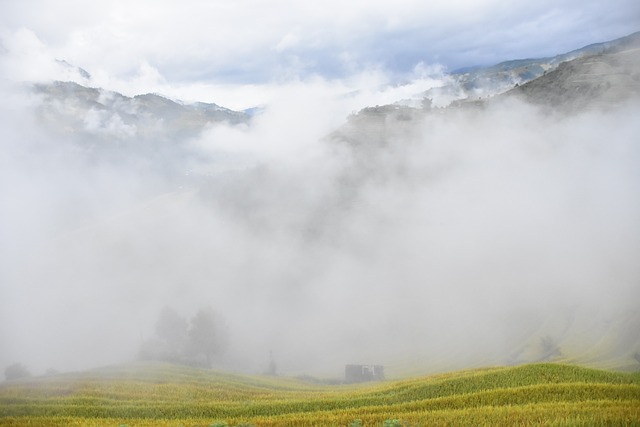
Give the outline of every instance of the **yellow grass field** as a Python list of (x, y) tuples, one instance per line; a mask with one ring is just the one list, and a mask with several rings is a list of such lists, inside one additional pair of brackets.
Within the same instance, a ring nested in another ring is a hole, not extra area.
[(446, 425), (640, 425), (640, 373), (620, 373), (559, 364), (540, 364), (473, 370), (393, 381), (352, 385), (320, 385), (289, 378), (238, 375), (164, 364), (138, 364), (95, 370), (84, 373), (25, 379), (0, 384), (0, 426), (200, 426), (204, 427), (241, 426), (383, 426), (388, 427)]

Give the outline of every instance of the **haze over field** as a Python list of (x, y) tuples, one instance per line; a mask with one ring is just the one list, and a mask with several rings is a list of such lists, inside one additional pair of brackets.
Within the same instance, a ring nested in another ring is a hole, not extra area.
[[(447, 70), (510, 59), (551, 56), (637, 31), (640, 6), (634, 2), (508, 2), (399, 3), (395, 6), (366, 2), (310, 10), (287, 2), (250, 2), (242, 8), (217, 2), (185, 2), (180, 9), (161, 3), (98, 3), (90, 16), (69, 0), (64, 17), (43, 2), (34, 7), (0, 1), (0, 83), (3, 95), (0, 115), (0, 367), (21, 361), (38, 374), (49, 368), (77, 370), (134, 359), (141, 344), (152, 337), (159, 312), (168, 305), (187, 318), (209, 305), (225, 320), (229, 345), (213, 366), (250, 372), (265, 371), (272, 351), (280, 373), (340, 376), (345, 363), (383, 363), (391, 375), (540, 360), (562, 353), (568, 360), (629, 366), (640, 347), (640, 263), (640, 128), (637, 96), (566, 114), (511, 98), (482, 108), (435, 109), (415, 117), (349, 115), (369, 106), (389, 104), (453, 83)], [(181, 106), (160, 106), (158, 97), (130, 98), (150, 92), (237, 109), (263, 107), (254, 117), (206, 123), (209, 112), (175, 113)], [(104, 89), (91, 95), (76, 86), (64, 86), (49, 99), (30, 84), (68, 81)], [(435, 107), (451, 100), (434, 98)]]

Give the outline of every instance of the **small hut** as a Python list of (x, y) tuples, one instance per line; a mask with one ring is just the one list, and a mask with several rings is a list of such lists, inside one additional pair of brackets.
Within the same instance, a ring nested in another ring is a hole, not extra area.
[(350, 364), (345, 366), (345, 381), (348, 383), (352, 383), (372, 381), (380, 381), (384, 380), (384, 367), (381, 365), (362, 365)]

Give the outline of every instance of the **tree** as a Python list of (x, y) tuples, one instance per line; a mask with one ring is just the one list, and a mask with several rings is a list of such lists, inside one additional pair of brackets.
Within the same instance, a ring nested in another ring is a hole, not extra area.
[(54, 376), (60, 374), (60, 373), (61, 372), (54, 368), (49, 368), (45, 371), (45, 375), (48, 376)]
[(161, 312), (155, 327), (155, 337), (142, 343), (138, 356), (140, 360), (153, 360), (192, 365), (211, 367), (214, 357), (222, 352), (226, 344), (226, 331), (222, 320), (211, 307), (199, 310), (189, 323), (173, 309), (165, 307)]
[(222, 352), (226, 344), (226, 336), (222, 321), (211, 307), (207, 307), (199, 310), (195, 316), (191, 319), (191, 326), (189, 330), (189, 353), (192, 358), (192, 363), (204, 365), (211, 368), (214, 357)]
[(143, 360), (156, 360), (182, 364), (188, 338), (188, 324), (186, 319), (178, 314), (175, 310), (169, 307), (164, 307), (161, 312), (155, 325), (155, 337), (142, 343), (139, 353), (139, 358)]
[(188, 325), (187, 320), (170, 307), (165, 307), (161, 312), (158, 320), (155, 326), (156, 335), (166, 346), (169, 353), (178, 355), (182, 353), (188, 338)]
[(273, 352), (271, 351), (270, 350), (270, 355), (269, 359), (270, 359), (267, 369), (268, 370), (264, 373), (267, 375), (276, 376), (277, 374), (277, 366), (273, 356)]
[(5, 368), (5, 380), (13, 380), (21, 378), (30, 377), (31, 375), (28, 369), (23, 364), (19, 363), (15, 363)]
[(547, 335), (547, 336), (541, 338), (540, 342), (542, 351), (542, 355), (539, 360), (543, 361), (550, 360), (554, 358), (562, 355), (560, 348), (556, 341), (551, 336)]

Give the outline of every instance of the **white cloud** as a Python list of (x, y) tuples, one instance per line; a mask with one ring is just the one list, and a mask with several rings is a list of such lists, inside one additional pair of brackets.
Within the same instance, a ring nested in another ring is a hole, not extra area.
[[(282, 372), (336, 374), (350, 360), (374, 359), (388, 365), (429, 361), (419, 369), (435, 370), (506, 362), (514, 343), (533, 339), (530, 330), (562, 331), (567, 312), (579, 319), (564, 339), (572, 349), (598, 342), (609, 319), (635, 308), (640, 205), (638, 198), (637, 106), (558, 120), (518, 104), (490, 108), (483, 114), (456, 112), (428, 115), (404, 132), (391, 118), (383, 123), (389, 138), (383, 143), (365, 125), (357, 131), (358, 145), (330, 142), (323, 138), (341, 124), (350, 109), (400, 95), (404, 88), (388, 86), (389, 75), (375, 70), (342, 81), (316, 77), (268, 86), (269, 107), (249, 126), (213, 126), (194, 140), (106, 143), (90, 138), (76, 143), (38, 131), (23, 111), (3, 102), (0, 195), (5, 210), (0, 222), (1, 308), (0, 336), (4, 344), (0, 365), (20, 360), (40, 372), (47, 368), (78, 369), (133, 358), (142, 332), (149, 337), (158, 310), (168, 303), (187, 315), (210, 303), (228, 319), (234, 341), (226, 366), (259, 371), (261, 358), (273, 348)], [(125, 137), (129, 131), (117, 117), (92, 110), (83, 124), (96, 133)], [(432, 68), (420, 65), (414, 72), (428, 83)], [(600, 329), (589, 330), (595, 316)]]
[(287, 33), (278, 43), (274, 49), (278, 52), (283, 52), (293, 47), (298, 46), (300, 42), (300, 38), (297, 34), (291, 33)]
[[(543, 52), (625, 34), (631, 21), (607, 8), (636, 11), (639, 6), (622, 0), (614, 4), (562, 2), (360, 1), (323, 2), (257, 1), (231, 2), (98, 2), (89, 10), (78, 2), (2, 2), (2, 86), (8, 81), (66, 78), (55, 59), (65, 59), (92, 72), (91, 84), (131, 95), (153, 91), (189, 101), (215, 102), (236, 110), (266, 103), (266, 111), (249, 126), (212, 126), (195, 140), (143, 143), (133, 140), (123, 155), (117, 143), (93, 153), (91, 139), (76, 144), (38, 130), (10, 90), (1, 105), (0, 197), (4, 207), (0, 232), (2, 308), (0, 363), (14, 357), (45, 370), (48, 362), (66, 370), (131, 358), (142, 330), (149, 334), (157, 309), (168, 302), (188, 313), (208, 303), (225, 312), (239, 341), (235, 355), (252, 368), (271, 345), (282, 355), (282, 368), (295, 372), (367, 357), (396, 362), (398, 353), (427, 357), (435, 366), (504, 362), (503, 332), (537, 323), (539, 318), (559, 318), (570, 309), (593, 310), (602, 318), (637, 301), (638, 216), (637, 107), (557, 121), (516, 104), (481, 115), (430, 115), (405, 139), (399, 137), (377, 147), (374, 132), (355, 150), (322, 139), (359, 108), (398, 101), (444, 83), (443, 68), (428, 56), (440, 54), (443, 61), (460, 55), (472, 63), (508, 52)], [(85, 131), (125, 138), (136, 132), (118, 116), (92, 109), (84, 119)], [(595, 40), (583, 38), (582, 29), (606, 21)], [(371, 328), (387, 340), (382, 347)], [(534, 321), (518, 315), (532, 311)], [(346, 70), (332, 74), (331, 66)]]
[(28, 82), (58, 80), (69, 80), (86, 81), (75, 68), (55, 57), (53, 53), (37, 36), (32, 30), (21, 28), (13, 32), (4, 32), (1, 39), (4, 50), (0, 55), (0, 76), (13, 82), (20, 81)]
[[(376, 64), (394, 73), (407, 73), (419, 62), (442, 62), (454, 68), (523, 56), (549, 55), (580, 47), (588, 43), (621, 36), (636, 30), (640, 5), (630, 0), (616, 0), (612, 3), (563, 1), (559, 2), (451, 1), (423, 2), (411, 0), (396, 2), (346, 2), (334, 0), (318, 5), (282, 0), (231, 2), (216, 1), (154, 2), (123, 2), (97, 1), (89, 9), (72, 0), (54, 4), (44, 1), (1, 3), (0, 27), (7, 35), (25, 27), (38, 37), (53, 57), (64, 59), (97, 75), (106, 75), (115, 80), (135, 77), (140, 63), (147, 63), (174, 84), (198, 81), (246, 83), (263, 82), (282, 76), (316, 74), (328, 76), (361, 71)], [(287, 64), (292, 58), (281, 54), (291, 52), (297, 60)]]

